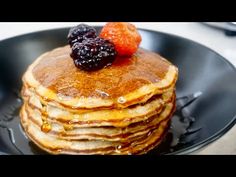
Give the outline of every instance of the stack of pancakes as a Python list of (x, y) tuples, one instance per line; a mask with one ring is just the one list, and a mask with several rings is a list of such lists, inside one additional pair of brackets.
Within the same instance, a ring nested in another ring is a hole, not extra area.
[(27, 70), (23, 77), (23, 83), (22, 96), (24, 100), (24, 104), (21, 110), (21, 123), (28, 137), (37, 145), (42, 149), (53, 154), (143, 154), (157, 146), (163, 139), (168, 130), (171, 116), (175, 109), (175, 85), (178, 75), (178, 71), (176, 67), (159, 55), (143, 49), (139, 49), (132, 57), (126, 58), (117, 58), (111, 66), (97, 71), (89, 72), (83, 71), (75, 67), (73, 61), (70, 57), (71, 50), (68, 45), (46, 53), (39, 57)]

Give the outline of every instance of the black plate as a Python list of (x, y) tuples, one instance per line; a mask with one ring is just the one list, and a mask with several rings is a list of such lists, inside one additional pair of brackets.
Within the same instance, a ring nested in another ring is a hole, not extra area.
[[(143, 39), (141, 47), (157, 52), (167, 58), (179, 68), (179, 78), (177, 84), (177, 110), (172, 120), (171, 128), (163, 144), (158, 148), (151, 151), (150, 154), (186, 154), (202, 147), (218, 138), (228, 131), (235, 123), (235, 119), (236, 111), (235, 107), (236, 103), (236, 71), (234, 67), (221, 56), (210, 49), (190, 40), (175, 36), (163, 33), (146, 30), (140, 30)], [(19, 95), (22, 84), (21, 78), (27, 67), (30, 64), (41, 54), (52, 49), (66, 44), (67, 28), (59, 29), (37, 32), (8, 39), (0, 42), (0, 140), (0, 153), (7, 154), (43, 154), (44, 152), (39, 149), (26, 138), (19, 123), (18, 113), (22, 102)]]

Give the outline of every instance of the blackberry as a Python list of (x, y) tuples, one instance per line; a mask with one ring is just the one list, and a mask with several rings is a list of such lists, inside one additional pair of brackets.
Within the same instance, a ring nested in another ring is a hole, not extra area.
[(88, 38), (95, 38), (97, 37), (97, 33), (95, 28), (87, 25), (85, 24), (81, 24), (77, 26), (70, 29), (68, 36), (67, 35), (68, 42), (70, 45), (71, 47), (74, 43), (78, 42), (82, 42), (82, 41), (87, 39)]
[(74, 62), (76, 66), (77, 67), (84, 70), (89, 71), (97, 70), (109, 65), (113, 62), (115, 58), (117, 53), (116, 53), (114, 45), (109, 41), (98, 37), (97, 38), (91, 39), (87, 39), (78, 44), (78, 42), (73, 44), (72, 49), (71, 57), (74, 59)]

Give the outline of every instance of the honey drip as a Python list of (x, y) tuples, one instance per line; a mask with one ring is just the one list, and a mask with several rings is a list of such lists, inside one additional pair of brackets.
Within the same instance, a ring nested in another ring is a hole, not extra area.
[(63, 126), (65, 131), (68, 131), (73, 130), (74, 126), (73, 128), (73, 125), (65, 125)]
[(44, 131), (42, 132), (48, 133), (52, 128), (51, 124), (50, 124), (45, 120), (43, 120), (43, 123), (41, 127), (41, 131)]

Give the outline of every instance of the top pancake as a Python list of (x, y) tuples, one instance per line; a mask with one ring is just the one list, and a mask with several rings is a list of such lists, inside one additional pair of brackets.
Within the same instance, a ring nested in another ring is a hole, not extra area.
[(40, 56), (27, 70), (23, 78), (24, 84), (31, 88), (41, 97), (49, 102), (55, 102), (61, 104), (66, 107), (70, 107), (74, 109), (110, 108), (123, 108), (128, 106), (146, 101), (154, 95), (163, 93), (169, 89), (174, 87), (177, 78), (178, 72), (177, 68), (169, 62), (157, 54), (140, 48), (132, 57), (126, 59), (117, 57), (114, 63), (108, 67), (97, 71), (87, 72), (76, 68), (71, 57), (70, 56), (71, 50), (68, 45), (46, 53)]

